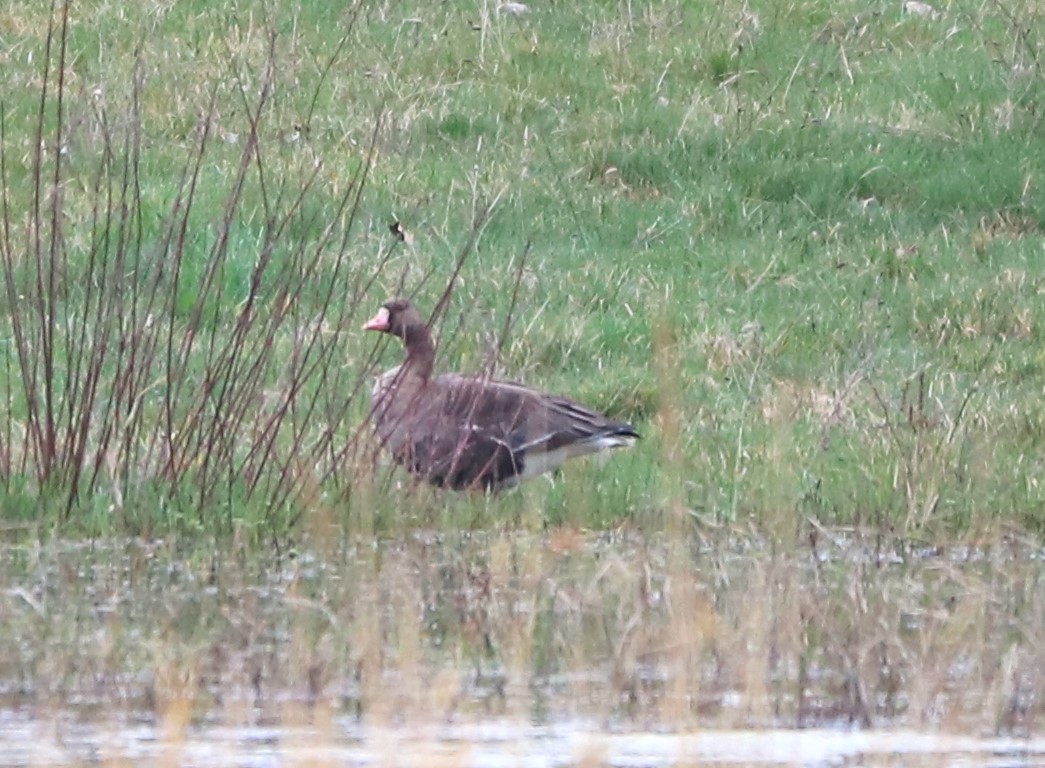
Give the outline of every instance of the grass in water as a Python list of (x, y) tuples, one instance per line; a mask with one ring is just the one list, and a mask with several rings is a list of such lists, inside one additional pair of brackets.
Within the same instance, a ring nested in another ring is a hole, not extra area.
[[(547, 535), (517, 531), (420, 534), (386, 541), (331, 535), (309, 553), (258, 554), (186, 543), (100, 542), (92, 548), (51, 542), (43, 546), (5, 546), (0, 585), (15, 585), (0, 594), (9, 630), (0, 636), (0, 707), (114, 729), (111, 754), (118, 754), (127, 723), (150, 724), (167, 750), (221, 727), (233, 746), (239, 729), (316, 727), (312, 746), (358, 741), (359, 749), (382, 748), (370, 729), (402, 729), (406, 734), (491, 720), (584, 729), (597, 722), (614, 732), (742, 728), (874, 727), (1020, 736), (1041, 732), (1044, 609), (1035, 599), (1043, 577), (1024, 541), (1002, 548), (907, 554), (875, 545), (874, 539), (821, 530), (796, 551), (776, 553), (719, 539), (714, 547), (630, 530), (594, 536), (564, 525)], [(61, 751), (75, 755), (78, 746), (71, 733)]]

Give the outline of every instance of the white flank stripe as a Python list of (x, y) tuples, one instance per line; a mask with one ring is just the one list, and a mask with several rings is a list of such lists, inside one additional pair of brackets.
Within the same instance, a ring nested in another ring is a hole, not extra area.
[(523, 470), (520, 476), (522, 480), (529, 479), (541, 474), (556, 470), (568, 459), (591, 454), (614, 448), (630, 446), (635, 442), (635, 438), (629, 436), (613, 435), (608, 435), (576, 443), (546, 452), (526, 452), (523, 461)]

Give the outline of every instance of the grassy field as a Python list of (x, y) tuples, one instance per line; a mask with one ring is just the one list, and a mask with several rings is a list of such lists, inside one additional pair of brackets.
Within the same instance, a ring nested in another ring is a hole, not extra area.
[[(976, 537), (1045, 526), (1045, 349), (1041, 310), (1045, 288), (1045, 18), (1036, 2), (950, 3), (925, 16), (892, 2), (537, 3), (523, 16), (502, 12), (496, 3), (215, 4), (144, 1), (131, 7), (92, 1), (60, 9), (9, 2), (0, 7), (5, 285), (0, 301), (4, 409), (0, 429), (1, 514), (10, 528), (70, 533), (240, 536), (251, 542), (324, 531), (557, 525), (711, 531), (723, 526), (794, 542), (818, 526), (852, 526), (915, 542), (965, 531)], [(444, 368), (481, 369), (495, 357), (503, 374), (580, 399), (637, 424), (646, 437), (636, 449), (497, 499), (415, 490), (367, 453), (364, 427), (369, 378), (399, 357), (357, 328), (387, 296), (406, 292), (430, 312), (449, 289), (439, 325)], [(388, 229), (396, 220), (410, 236), (401, 243)]]
[[(173, 765), (191, 734), (213, 726), (308, 724), (318, 745), (357, 738), (343, 724), (395, 728), (476, 722), (583, 723), (610, 731), (676, 732), (699, 728), (891, 727), (970, 734), (1035, 735), (1045, 721), (1041, 544), (1045, 523), (1045, 5), (1028, 0), (924, 5), (896, 2), (534, 2), (519, 16), (490, 3), (79, 2), (67, 8), (0, 0), (0, 627), (0, 747), (22, 720), (57, 724), (43, 735), (80, 763), (124, 764), (117, 749), (74, 754), (71, 723), (101, 723), (115, 738), (144, 722)], [(386, 298), (407, 293), (436, 318), (443, 369), (497, 371), (632, 420), (644, 437), (636, 447), (496, 497), (417, 488), (373, 451), (366, 422), (371, 377), (399, 361), (400, 349), (358, 329)]]

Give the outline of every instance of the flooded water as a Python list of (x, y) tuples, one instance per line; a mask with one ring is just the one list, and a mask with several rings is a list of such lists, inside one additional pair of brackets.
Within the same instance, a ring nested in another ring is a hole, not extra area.
[(154, 765), (159, 766), (405, 765), (534, 766), (844, 765), (1045, 766), (1045, 570), (1040, 549), (1014, 542), (948, 551), (887, 551), (848, 535), (789, 551), (752, 541), (672, 540), (625, 531), (597, 536), (568, 528), (539, 533), (438, 534), (423, 532), (385, 540), (348, 538), (266, 557), (161, 542), (4, 544), (0, 581), (0, 766)]
[(203, 768), (266, 768), (285, 765), (362, 766), (378, 765), (555, 768), (562, 766), (695, 766), (700, 765), (789, 766), (1045, 766), (1045, 739), (979, 738), (900, 731), (802, 730), (712, 730), (681, 734), (646, 732), (614, 733), (592, 728), (588, 723), (561, 723), (542, 727), (498, 720), (469, 726), (442, 726), (418, 729), (363, 728), (356, 723), (336, 720), (323, 729), (286, 726), (195, 729), (172, 741), (150, 725), (127, 725), (117, 729), (83, 725), (41, 723), (9, 716), (2, 721), (4, 741), (0, 741), (0, 766), (67, 766), (109, 764), (199, 766)]

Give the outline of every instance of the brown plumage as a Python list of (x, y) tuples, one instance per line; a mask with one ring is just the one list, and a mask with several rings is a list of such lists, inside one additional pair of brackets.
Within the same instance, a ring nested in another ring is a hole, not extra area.
[(427, 325), (408, 299), (395, 299), (385, 303), (363, 329), (389, 333), (403, 340), (406, 355), (404, 363), (378, 377), (372, 391), (374, 424), (379, 439), (397, 462), (421, 479), (438, 486), (460, 489), (479, 488), (493, 490), (510, 487), (523, 480), (557, 469), (566, 459), (632, 444), (639, 436), (632, 425), (612, 420), (568, 398), (544, 393), (517, 383), (457, 374), (433, 375), (435, 348)]

